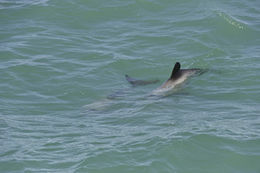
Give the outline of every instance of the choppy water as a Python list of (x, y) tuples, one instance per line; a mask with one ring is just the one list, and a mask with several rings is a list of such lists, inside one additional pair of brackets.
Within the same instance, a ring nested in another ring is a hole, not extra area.
[[(195, 1), (181, 0), (74, 0), (0, 0), (0, 172), (100, 172), (109, 173), (122, 172), (217, 173), (221, 172), (236, 173), (260, 173), (260, 168), (260, 0), (219, 0), (209, 1), (201, 0)], [(175, 93), (171, 96), (159, 98), (150, 98), (145, 96), (160, 84), (132, 88), (124, 79), (124, 74), (143, 79), (160, 79), (161, 83), (168, 78), (176, 60), (180, 62), (184, 68), (196, 67), (210, 70), (205, 74), (192, 78)], [(107, 100), (106, 96), (112, 96), (113, 100)]]

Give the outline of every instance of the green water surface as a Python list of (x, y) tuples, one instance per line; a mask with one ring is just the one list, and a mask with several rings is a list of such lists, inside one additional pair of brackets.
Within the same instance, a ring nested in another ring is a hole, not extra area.
[[(140, 173), (256, 173), (260, 173), (260, 0), (214, 0), (210, 1), (200, 0), (196, 1), (184, 0), (65, 0), (0, 0), (0, 173), (51, 172)], [(176, 61), (180, 62), (183, 68), (196, 68), (209, 69), (205, 74), (191, 78), (174, 93), (170, 96), (154, 98), (147, 96), (154, 89), (167, 80)], [(124, 78), (125, 73), (140, 79), (159, 79), (160, 83), (133, 88)]]

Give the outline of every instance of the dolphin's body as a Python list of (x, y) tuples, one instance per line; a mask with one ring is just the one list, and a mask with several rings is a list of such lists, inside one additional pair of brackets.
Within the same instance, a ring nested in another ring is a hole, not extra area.
[[(196, 74), (201, 74), (206, 71), (197, 68), (187, 69), (181, 69), (181, 66), (179, 62), (176, 62), (176, 63), (172, 71), (170, 78), (166, 81), (159, 87), (152, 91), (148, 96), (166, 96), (172, 94), (178, 86), (184, 82), (189, 77)], [(125, 90), (120, 90), (118, 91), (113, 93), (108, 96), (107, 97), (107, 98), (100, 101), (89, 104), (84, 106), (87, 110), (91, 111), (92, 110), (98, 110), (102, 111), (108, 107), (112, 104), (114, 99), (116, 99), (120, 98), (125, 95)], [(158, 80), (143, 80), (135, 79), (127, 75), (125, 75), (126, 80), (133, 86), (144, 85), (145, 85), (156, 83), (160, 81)]]
[[(197, 68), (187, 69), (181, 69), (181, 66), (179, 62), (176, 62), (176, 63), (172, 71), (172, 73), (169, 79), (156, 89), (152, 91), (151, 95), (160, 96), (168, 95), (169, 94), (173, 92), (176, 87), (177, 86), (183, 83), (189, 77), (193, 75), (198, 74), (202, 72), (202, 70)], [(132, 78), (130, 78), (127, 74), (126, 76), (126, 80), (127, 78), (128, 82), (135, 86), (139, 84), (144, 85), (152, 83), (158, 82), (158, 80), (147, 81), (141, 80), (136, 80)]]

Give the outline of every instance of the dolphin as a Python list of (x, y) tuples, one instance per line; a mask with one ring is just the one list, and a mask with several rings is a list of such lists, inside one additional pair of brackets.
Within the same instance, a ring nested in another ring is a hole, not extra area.
[[(203, 70), (198, 68), (186, 69), (181, 69), (181, 64), (178, 62), (176, 62), (173, 68), (170, 78), (164, 82), (161, 86), (152, 91), (151, 96), (164, 96), (172, 93), (176, 87), (183, 83), (185, 81), (191, 76), (195, 75), (196, 74), (202, 74), (203, 72)], [(134, 86), (139, 85), (145, 85), (155, 83), (159, 81), (160, 80), (139, 80), (132, 78), (127, 75), (125, 75), (127, 81)]]
[[(149, 92), (148, 97), (151, 96), (158, 96), (158, 97), (162, 96), (166, 96), (172, 94), (176, 89), (180, 85), (190, 77), (196, 74), (201, 74), (207, 71), (208, 70), (204, 70), (197, 68), (185, 69), (181, 69), (181, 64), (178, 62), (176, 62), (172, 71), (170, 78), (163, 83), (162, 85), (155, 89), (150, 93)], [(112, 104), (114, 99), (117, 99), (125, 96), (126, 92), (124, 89), (122, 89), (118, 91), (111, 94), (104, 99), (84, 106), (85, 109), (89, 111), (100, 111), (104, 110)], [(142, 80), (133, 78), (128, 75), (125, 75), (126, 80), (133, 86), (135, 87), (140, 85), (144, 85), (153, 84), (158, 82), (160, 81), (156, 79), (152, 80)]]

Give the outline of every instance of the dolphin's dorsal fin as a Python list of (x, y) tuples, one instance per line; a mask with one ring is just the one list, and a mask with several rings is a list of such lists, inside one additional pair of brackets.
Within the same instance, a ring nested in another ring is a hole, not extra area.
[(179, 62), (176, 62), (176, 63), (172, 71), (172, 73), (170, 79), (174, 79), (180, 70), (181, 66)]

